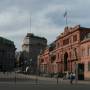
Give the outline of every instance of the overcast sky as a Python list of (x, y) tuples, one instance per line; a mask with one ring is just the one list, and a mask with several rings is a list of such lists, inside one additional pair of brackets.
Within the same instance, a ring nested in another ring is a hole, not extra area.
[[(0, 36), (2, 36), (11, 40), (15, 43), (17, 50), (21, 50), (21, 45), (24, 38), (27, 33), (27, 32), (31, 32), (38, 36), (45, 37), (48, 39), (48, 43), (49, 43), (53, 42), (60, 33), (63, 32), (65, 25), (65, 20), (64, 15), (66, 9), (67, 13), (68, 21), (68, 26), (74, 26), (79, 24), (84, 27), (90, 27), (90, 0), (0, 0)], [(31, 17), (31, 31), (30, 28), (30, 15)]]

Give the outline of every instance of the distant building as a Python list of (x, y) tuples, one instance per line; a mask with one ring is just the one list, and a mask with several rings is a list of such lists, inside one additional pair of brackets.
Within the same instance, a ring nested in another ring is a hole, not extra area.
[(58, 73), (73, 72), (77, 74), (79, 80), (80, 79), (90, 79), (90, 28), (80, 27), (82, 26), (78, 25), (74, 27), (65, 27), (64, 32), (59, 35), (54, 42), (55, 43), (55, 47), (50, 46), (54, 49), (50, 50), (50, 47), (48, 47), (43, 51), (42, 52), (39, 56), (38, 59), (38, 65), (40, 69), (40, 72), (43, 73)]
[(40, 74), (49, 74), (57, 72), (56, 71), (55, 69), (54, 71), (54, 65), (56, 64), (52, 63), (56, 60), (56, 50), (55, 52), (56, 46), (56, 41), (53, 42), (49, 45), (42, 51), (38, 57), (38, 69)]
[(20, 60), (21, 51), (17, 51), (19, 52), (15, 52), (16, 63), (16, 67), (20, 67), (19, 66), (20, 62), (19, 64)]
[(11, 41), (2, 37), (0, 37), (0, 71), (10, 71), (14, 69), (15, 65), (15, 51), (16, 49), (14, 43)]
[(23, 42), (22, 47), (22, 51), (25, 51), (29, 53), (28, 56), (30, 60), (31, 64), (32, 72), (35, 73), (36, 73), (37, 63), (37, 58), (41, 51), (42, 50), (47, 46), (47, 39), (46, 39), (43, 37), (35, 36), (35, 35), (31, 33), (27, 33), (27, 34), (24, 39)]

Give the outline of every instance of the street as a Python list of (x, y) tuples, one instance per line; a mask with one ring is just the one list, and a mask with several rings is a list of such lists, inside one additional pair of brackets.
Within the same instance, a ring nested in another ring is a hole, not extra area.
[(29, 75), (20, 74), (16, 73), (16, 74), (12, 72), (13, 73), (7, 73), (5, 74), (1, 73), (0, 76), (0, 89), (4, 90), (8, 89), (6, 90), (17, 90), (15, 89), (20, 90), (20, 89), (23, 90), (31, 90), (29, 89), (34, 90), (39, 90), (37, 89), (42, 90), (68, 90), (66, 89), (73, 90), (71, 89), (76, 90), (81, 90), (79, 89), (86, 90), (84, 89), (90, 90), (90, 81), (77, 81), (77, 84), (75, 80), (74, 81), (72, 85), (70, 84), (70, 80), (64, 80), (60, 78), (56, 79), (58, 78), (50, 78), (37, 76)]
[(3, 83), (1, 84), (0, 82), (0, 89), (3, 90), (7, 90), (5, 89), (10, 90), (31, 90), (29, 89), (34, 90), (86, 90), (84, 89), (90, 90), (90, 85), (76, 84), (78, 85), (72, 84), (74, 85), (66, 84), (60, 84), (62, 85), (58, 84), (60, 85), (52, 84), (46, 84), (48, 85), (42, 84), (32, 84), (26, 83), (28, 84), (22, 83), (15, 83), (17, 84), (13, 83)]

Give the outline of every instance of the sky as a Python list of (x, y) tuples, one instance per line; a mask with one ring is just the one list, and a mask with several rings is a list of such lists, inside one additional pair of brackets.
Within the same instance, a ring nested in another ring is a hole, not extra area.
[[(90, 0), (0, 0), (0, 36), (4, 37), (13, 41), (17, 49), (17, 51), (22, 50), (21, 45), (22, 47), (23, 40), (27, 33), (33, 33), (38, 36), (47, 38), (48, 42), (48, 44), (52, 43), (61, 32), (63, 32), (66, 25), (66, 20), (64, 16), (65, 11), (67, 11), (67, 25), (72, 27), (78, 25), (79, 23), (82, 27), (86, 27), (90, 28)], [(31, 25), (30, 23), (31, 21)]]

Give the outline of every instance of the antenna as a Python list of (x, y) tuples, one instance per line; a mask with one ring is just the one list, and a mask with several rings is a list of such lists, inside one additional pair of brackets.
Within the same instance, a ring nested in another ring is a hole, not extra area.
[(30, 34), (31, 32), (31, 14), (30, 16)]

